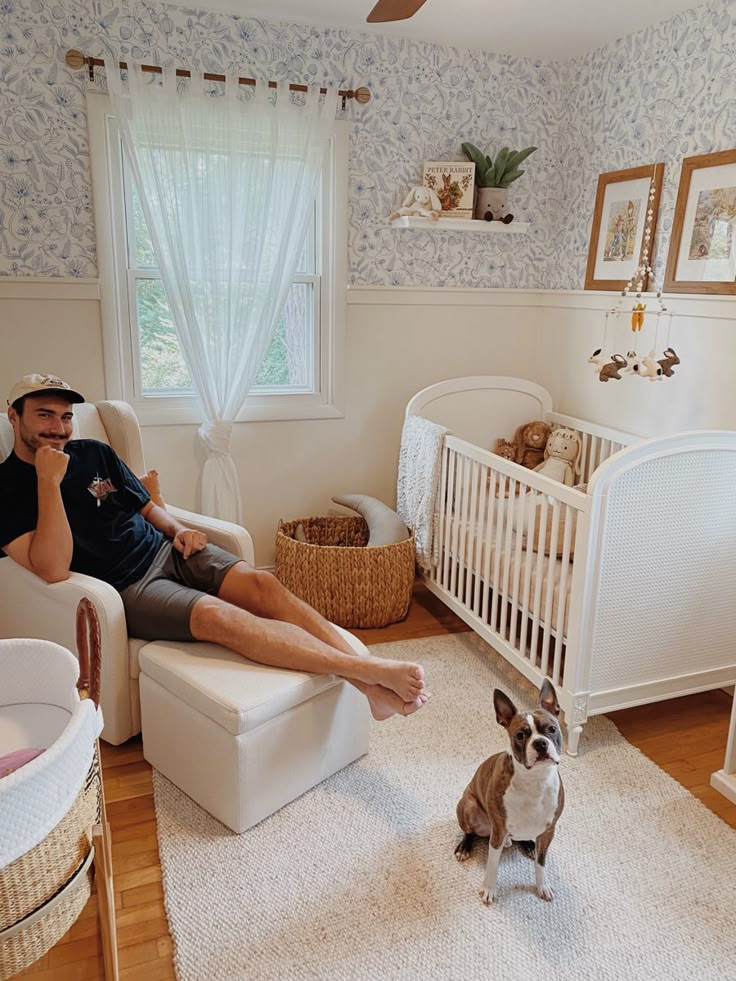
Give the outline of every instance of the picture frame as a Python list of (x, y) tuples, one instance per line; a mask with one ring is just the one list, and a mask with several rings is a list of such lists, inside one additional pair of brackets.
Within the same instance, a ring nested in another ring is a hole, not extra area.
[(688, 157), (683, 160), (670, 240), (663, 287), (664, 292), (705, 294), (736, 295), (736, 149)]
[[(635, 275), (642, 261), (646, 242), (651, 243), (646, 264), (652, 266), (652, 253), (661, 193), (664, 165), (659, 162), (638, 167), (600, 174), (598, 181), (584, 285), (585, 290), (623, 290)], [(649, 226), (650, 237), (646, 240), (645, 235), (652, 185), (654, 189), (651, 206), (653, 212)], [(647, 290), (646, 273), (640, 289)]]

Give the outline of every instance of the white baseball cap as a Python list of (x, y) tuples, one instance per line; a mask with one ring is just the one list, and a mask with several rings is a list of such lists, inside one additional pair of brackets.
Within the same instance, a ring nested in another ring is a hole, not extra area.
[(72, 403), (81, 403), (85, 401), (84, 397), (79, 393), (75, 391), (64, 381), (57, 376), (41, 373), (32, 373), (24, 376), (13, 386), (7, 400), (9, 406), (13, 406), (16, 401), (28, 395), (39, 393), (49, 393), (54, 392), (64, 396)]

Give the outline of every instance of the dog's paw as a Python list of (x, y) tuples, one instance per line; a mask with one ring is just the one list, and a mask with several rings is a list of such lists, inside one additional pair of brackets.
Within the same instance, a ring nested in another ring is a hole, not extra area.
[(545, 886), (537, 889), (537, 893), (540, 899), (549, 902), (553, 901), (553, 892), (549, 887)]
[(458, 862), (463, 862), (470, 858), (472, 853), (475, 842), (475, 837), (471, 834), (464, 834), (462, 838), (455, 848), (454, 853)]
[(496, 899), (496, 893), (489, 893), (489, 891), (484, 888), (480, 890), (479, 894), (482, 902), (485, 906), (490, 907)]

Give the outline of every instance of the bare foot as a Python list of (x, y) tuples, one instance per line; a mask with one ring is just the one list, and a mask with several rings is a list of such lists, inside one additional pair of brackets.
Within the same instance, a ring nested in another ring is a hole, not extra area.
[(389, 689), (397, 694), (402, 702), (413, 702), (424, 689), (424, 669), (419, 665), (405, 662), (375, 658), (373, 664), (370, 669), (371, 677), (365, 677), (366, 681)]
[(428, 694), (423, 692), (413, 700), (405, 702), (394, 692), (379, 685), (373, 685), (362, 688), (368, 700), (373, 718), (380, 722), (398, 714), (406, 716), (414, 713), (427, 702)]

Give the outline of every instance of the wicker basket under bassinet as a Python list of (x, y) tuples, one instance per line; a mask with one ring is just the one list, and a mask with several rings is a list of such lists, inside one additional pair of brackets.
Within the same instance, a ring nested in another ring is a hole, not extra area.
[[(367, 523), (360, 516), (329, 516), (325, 517), (307, 517), (280, 523), (276, 538), (275, 574), (285, 586), (332, 622), (347, 628), (364, 628), (381, 627), (403, 619), (408, 612), (415, 574), (415, 553), (413, 536), (403, 541), (383, 546), (366, 547), (369, 535)], [(300, 523), (304, 528), (306, 543), (295, 540), (293, 534)]]
[[(90, 709), (97, 706), (99, 691), (99, 661), (95, 658), (90, 668), (85, 649), (80, 649), (80, 697), (91, 696), (88, 704), (81, 703), (59, 738), (42, 755), (2, 781), (16, 778), (16, 786), (6, 785), (10, 793), (3, 810), (7, 822), (14, 816), (16, 838), (20, 826), (43, 820), (48, 799), (63, 798), (67, 781), (74, 780), (82, 763), (82, 783), (65, 814), (36, 844), (0, 869), (0, 978), (8, 978), (21, 971), (43, 956), (73, 925), (90, 897), (94, 872), (93, 828), (100, 822), (101, 804), (100, 763), (96, 739), (102, 723)], [(65, 751), (53, 759), (53, 776), (43, 776), (43, 765), (68, 734), (72, 726), (86, 747)], [(9, 641), (8, 644), (43, 645), (53, 655), (71, 657), (68, 651), (44, 641)], [(79, 609), (78, 636), (85, 626), (89, 611), (84, 599)], [(84, 763), (84, 754), (91, 755), (91, 763)], [(18, 800), (14, 807), (12, 798), (15, 794)], [(37, 775), (29, 768), (35, 765)]]

